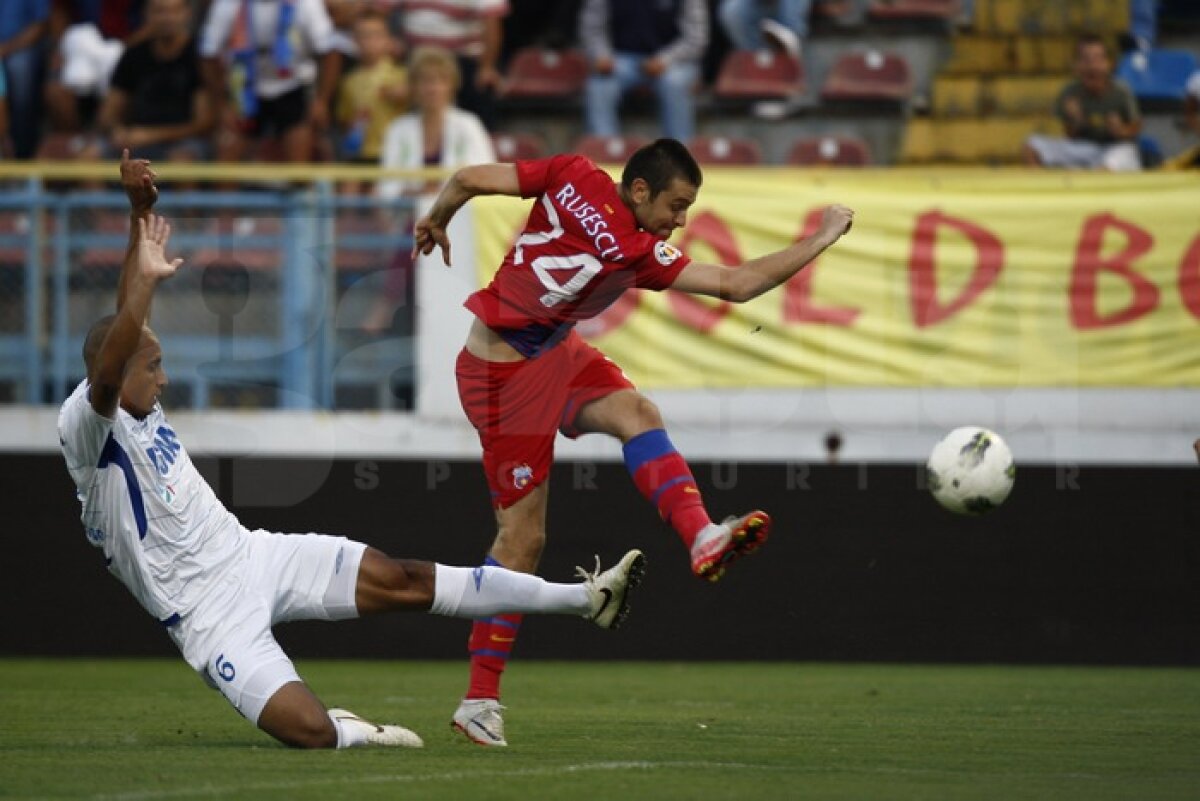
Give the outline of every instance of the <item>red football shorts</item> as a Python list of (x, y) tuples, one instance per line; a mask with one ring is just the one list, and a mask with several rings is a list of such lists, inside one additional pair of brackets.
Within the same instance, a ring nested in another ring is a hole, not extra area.
[(618, 366), (572, 331), (564, 340), (539, 357), (516, 362), (488, 362), (463, 350), (457, 359), (456, 374), (460, 400), (466, 415), (479, 434), (483, 450), (483, 463), (495, 508), (508, 508), (546, 480), (553, 460), (554, 441), (558, 431), (573, 439), (583, 433), (575, 428), (576, 417), (585, 404), (633, 386)]

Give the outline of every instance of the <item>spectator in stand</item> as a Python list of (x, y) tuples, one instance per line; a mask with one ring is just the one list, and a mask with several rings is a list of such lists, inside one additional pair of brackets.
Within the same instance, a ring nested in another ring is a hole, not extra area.
[[(413, 169), (432, 167), (452, 168), (497, 161), (490, 136), (479, 118), (471, 112), (455, 107), (454, 100), (462, 78), (455, 55), (446, 49), (425, 47), (414, 51), (409, 66), (410, 96), (414, 110), (391, 123), (383, 138), (381, 165), (386, 168)], [(390, 267), (384, 291), (376, 300), (362, 324), (364, 330), (371, 333), (383, 333), (393, 326), (397, 310), (411, 308), (410, 292), (412, 265), (409, 249), (402, 248), (397, 251)], [(438, 192), (442, 181), (418, 181), (384, 180), (378, 186), (378, 195), (385, 200), (393, 200), (403, 194)]]
[(39, 88), (41, 84), (42, 65), (50, 11), (49, 0), (1, 0), (0, 5), (0, 72), (4, 73), (8, 83), (7, 106), (11, 113), (13, 154), (18, 158), (30, 158), (36, 150), (41, 120)]
[(143, 19), (144, 0), (52, 0), (49, 23), (50, 55), (50, 76), (45, 88), (46, 108), (52, 130), (65, 133), (87, 132), (92, 126), (116, 65), (126, 47), (140, 43), (149, 35)]
[(1130, 35), (1136, 48), (1144, 53), (1154, 49), (1157, 40), (1158, 14), (1158, 0), (1130, 0), (1129, 4), (1130, 24)]
[(579, 35), (592, 65), (585, 92), (585, 122), (588, 133), (603, 136), (620, 135), (618, 111), (622, 96), (637, 86), (652, 86), (658, 98), (662, 135), (685, 142), (693, 137), (695, 123), (693, 92), (700, 77), (700, 61), (709, 40), (708, 11), (704, 0), (660, 0), (650, 3), (645, 0), (586, 0), (580, 15)]
[(127, 49), (117, 64), (110, 87), (98, 115), (98, 124), (104, 139), (84, 154), (94, 158), (114, 158), (127, 148), (139, 158), (154, 160), (187, 161), (205, 160), (208, 155), (207, 136), (215, 124), (210, 98), (204, 89), (194, 38), (191, 33), (191, 11), (188, 0), (149, 0), (146, 11), (148, 39)]
[(349, 70), (359, 56), (354, 34), (355, 23), (362, 14), (372, 9), (369, 3), (361, 0), (324, 0), (326, 9), (335, 28), (331, 40), (332, 48), (343, 56), (343, 74)]
[(311, 161), (316, 137), (329, 129), (331, 103), (340, 75), (340, 57), (331, 47), (333, 26), (322, 0), (214, 0), (198, 41), (203, 73), (218, 122), (216, 157), (223, 161), (240, 161), (250, 140), (269, 136), (280, 141), (283, 160), (294, 163)]
[(1200, 69), (1190, 76), (1186, 86), (1185, 106), (1184, 110), (1186, 126), (1196, 135), (1200, 137)]
[(2, 65), (0, 65), (0, 159), (10, 159), (12, 151), (10, 144), (9, 130), (10, 126), (7, 99), (7, 89), (5, 73)]
[(1135, 171), (1141, 169), (1137, 140), (1142, 124), (1136, 99), (1128, 86), (1113, 77), (1113, 64), (1105, 41), (1097, 36), (1088, 35), (1078, 39), (1074, 66), (1076, 78), (1063, 89), (1056, 102), (1056, 112), (1064, 126), (1065, 138), (1033, 135), (1026, 141), (1025, 160), (1027, 164), (1054, 167), (1105, 169), (1111, 171)]
[[(1190, 76), (1186, 86), (1186, 92), (1184, 102), (1184, 123), (1187, 129), (1196, 136), (1200, 138), (1200, 69)], [(1186, 148), (1180, 153), (1162, 164), (1164, 169), (1172, 170), (1200, 168), (1200, 143)]]
[[(749, 51), (778, 51), (795, 60), (800, 60), (803, 43), (808, 34), (808, 22), (813, 0), (721, 0), (718, 13), (722, 26), (735, 49)], [(774, 120), (783, 118), (802, 108), (803, 94), (799, 87), (793, 95), (782, 100), (761, 101), (752, 107), (752, 112), (757, 118)]]
[(720, 0), (718, 15), (723, 28), (736, 50), (763, 51), (770, 45), (795, 58), (800, 58), (802, 45), (808, 34), (808, 23), (812, 0)]
[(407, 111), (408, 99), (407, 70), (392, 59), (393, 43), (385, 17), (379, 13), (367, 12), (354, 22), (354, 36), (359, 60), (358, 65), (341, 80), (335, 117), (341, 136), (340, 157), (351, 162), (376, 164), (380, 162), (384, 132), (393, 120)]
[(506, 63), (513, 54), (526, 47), (536, 46), (559, 51), (570, 46), (577, 40), (578, 18), (582, 0), (559, 0), (549, 3), (544, 0), (509, 0), (510, 12), (504, 21), (504, 28), (502, 60)]
[(503, 19), (509, 10), (507, 0), (398, 0), (401, 11), (401, 30), (404, 41), (411, 47), (441, 47), (456, 54), (461, 79), (456, 102), (457, 106), (476, 115), (490, 131), (496, 126), (495, 94), (500, 84), (499, 59), (503, 44)]

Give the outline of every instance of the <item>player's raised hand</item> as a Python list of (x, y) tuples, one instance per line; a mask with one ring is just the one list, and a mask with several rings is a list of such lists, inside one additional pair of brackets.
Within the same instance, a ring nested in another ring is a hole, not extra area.
[(831, 243), (835, 241), (851, 229), (853, 221), (854, 211), (848, 207), (838, 204), (834, 204), (824, 209), (818, 233), (827, 237)]
[(129, 149), (123, 149), (120, 167), (122, 185), (134, 211), (140, 215), (146, 214), (153, 208), (158, 196), (158, 191), (154, 183), (157, 174), (151, 169), (149, 161), (144, 159), (130, 159)]
[(158, 282), (173, 276), (184, 261), (180, 258), (168, 261), (165, 256), (165, 251), (171, 232), (171, 227), (164, 217), (152, 214), (137, 220), (139, 228), (138, 263), (139, 276), (147, 280)]
[(417, 221), (414, 227), (414, 244), (412, 255), (414, 260), (420, 255), (430, 255), (436, 246), (441, 248), (444, 264), (450, 267), (450, 242), (444, 227), (434, 223), (428, 215)]

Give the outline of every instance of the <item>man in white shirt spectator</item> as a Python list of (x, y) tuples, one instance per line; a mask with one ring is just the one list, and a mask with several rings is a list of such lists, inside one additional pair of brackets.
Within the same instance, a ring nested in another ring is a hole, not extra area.
[(333, 25), (322, 0), (214, 0), (200, 35), (199, 48), (205, 79), (219, 122), (216, 150), (219, 161), (240, 160), (249, 137), (278, 137), (284, 159), (289, 162), (311, 161), (316, 135), (329, 129), (330, 106), (340, 75), (340, 55), (332, 48)]

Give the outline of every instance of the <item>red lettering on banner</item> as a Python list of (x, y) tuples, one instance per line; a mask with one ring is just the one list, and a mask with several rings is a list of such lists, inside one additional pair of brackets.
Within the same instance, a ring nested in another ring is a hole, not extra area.
[[(1143, 229), (1108, 213), (1087, 218), (1078, 244), (1070, 283), (1069, 296), (1072, 325), (1078, 329), (1085, 330), (1116, 326), (1135, 320), (1151, 312), (1158, 304), (1159, 290), (1153, 283), (1132, 269), (1132, 263), (1149, 251), (1153, 244), (1153, 237)], [(1103, 316), (1097, 308), (1097, 279), (1101, 270), (1124, 278), (1133, 291), (1133, 298), (1125, 308)], [(1119, 230), (1126, 235), (1126, 244), (1118, 254), (1106, 258), (1101, 255), (1104, 237), (1109, 228)]]
[[(997, 280), (1003, 266), (1004, 250), (1001, 240), (985, 228), (967, 220), (950, 216), (936, 210), (924, 213), (918, 216), (909, 263), (910, 300), (914, 321), (918, 328), (928, 327), (945, 321), (972, 303)], [(952, 302), (943, 305), (937, 298), (936, 244), (939, 226), (945, 226), (964, 234), (974, 247), (976, 254), (975, 268), (967, 285)]]
[[(706, 211), (696, 215), (686, 229), (679, 244), (681, 250), (688, 252), (691, 245), (699, 241), (712, 247), (722, 264), (728, 266), (738, 266), (743, 261), (732, 232), (724, 221), (714, 213)], [(686, 293), (668, 289), (666, 293), (670, 305), (680, 321), (702, 333), (710, 332), (730, 311), (732, 307), (728, 301), (722, 301), (714, 305), (710, 305)]]
[[(817, 257), (785, 284), (784, 293), (783, 318), (785, 323), (800, 323), (807, 322), (845, 326), (850, 326), (861, 311), (861, 309), (840, 307), (817, 307), (812, 300), (812, 284), (819, 259)], [(814, 234), (818, 229), (824, 212), (823, 208), (812, 209), (807, 216), (801, 231), (795, 241), (798, 242)]]
[(1178, 284), (1181, 299), (1186, 309), (1196, 318), (1200, 320), (1200, 234), (1192, 242), (1180, 261)]

